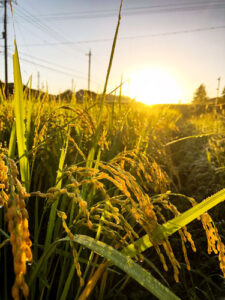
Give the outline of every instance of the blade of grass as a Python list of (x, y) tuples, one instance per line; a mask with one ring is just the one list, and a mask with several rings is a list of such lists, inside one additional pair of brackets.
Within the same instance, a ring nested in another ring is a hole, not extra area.
[(101, 281), (100, 289), (99, 294), (99, 300), (104, 300), (104, 297), (107, 286), (108, 278), (108, 270), (105, 270), (105, 271), (102, 276)]
[(25, 134), (25, 129), (24, 118), (25, 114), (24, 109), (23, 92), (23, 88), (20, 67), (18, 53), (17, 49), (16, 40), (14, 40), (15, 51), (13, 55), (14, 82), (14, 94), (15, 108), (16, 128), (16, 132), (18, 148), (18, 152), (20, 159), (19, 164), (20, 162), (20, 172), (22, 181), (25, 186), (27, 191), (29, 191), (30, 181), (30, 177), (29, 162), (27, 156), (26, 157), (27, 150)]
[[(70, 285), (72, 280), (72, 275), (67, 276), (68, 272), (68, 261), (65, 257), (62, 264), (61, 272), (61, 276), (60, 277), (58, 286), (57, 291), (57, 299), (59, 299), (59, 296), (63, 288), (62, 297), (66, 298), (67, 294), (68, 294)], [(72, 202), (72, 206), (71, 206), (69, 222), (69, 226), (72, 224), (74, 215), (75, 206), (75, 202), (73, 200)], [(73, 274), (75, 269), (73, 264), (71, 265), (70, 263), (70, 269), (69, 274)], [(68, 243), (65, 247), (65, 251), (68, 252), (69, 246), (69, 244)], [(78, 255), (79, 255), (82, 249), (80, 248)], [(80, 257), (77, 258), (80, 259)], [(65, 280), (66, 278), (66, 282)]]
[[(131, 258), (124, 255), (110, 246), (102, 242), (96, 240), (90, 237), (82, 235), (74, 235), (74, 242), (78, 243), (96, 252), (100, 255), (104, 256), (108, 260), (138, 282), (150, 292), (158, 298), (163, 300), (165, 299), (170, 300), (180, 299), (176, 295), (172, 293), (169, 289), (164, 286), (157, 280), (148, 272), (143, 268), (133, 261)], [(69, 238), (65, 238), (65, 240), (69, 240)]]
[[(47, 228), (47, 232), (45, 242), (45, 248), (50, 244), (52, 239), (54, 227), (55, 227), (56, 211), (56, 209), (58, 205), (59, 199), (58, 199), (52, 204), (51, 209), (48, 224)], [(61, 178), (62, 174), (63, 167), (66, 156), (68, 145), (68, 136), (66, 136), (63, 146), (61, 150), (61, 154), (60, 156), (59, 163), (56, 180), (56, 187), (61, 188), (62, 182), (62, 180), (60, 179), (59, 181), (59, 178)]]
[(213, 133), (202, 133), (202, 134), (190, 136), (185, 137), (175, 140), (172, 141), (166, 144), (165, 146), (168, 146), (176, 143), (181, 142), (192, 139), (196, 139), (201, 138), (215, 136), (219, 134)]
[(120, 24), (121, 19), (121, 15), (123, 0), (121, 0), (120, 5), (117, 25), (113, 41), (110, 57), (109, 63), (107, 71), (106, 78), (105, 82), (102, 97), (101, 95), (100, 109), (98, 117), (96, 132), (93, 138), (92, 146), (89, 152), (87, 160), (87, 167), (92, 167), (93, 162), (99, 137), (101, 130), (101, 125), (103, 114), (103, 110), (105, 102), (106, 93), (108, 84), (109, 77), (112, 65), (115, 49), (118, 35)]
[(33, 107), (32, 97), (31, 95), (32, 83), (32, 79), (31, 77), (30, 85), (29, 94), (29, 98), (27, 99), (26, 108), (26, 130), (27, 144), (27, 148), (30, 145), (31, 141), (30, 142), (31, 138), (31, 119)]
[(16, 143), (16, 122), (14, 121), (10, 136), (9, 147), (8, 153), (8, 157), (13, 159), (15, 157)]
[(76, 266), (72, 265), (69, 273), (67, 277), (66, 283), (65, 284), (62, 295), (61, 294), (60, 300), (66, 300), (68, 295), (70, 285), (75, 271), (75, 267)]
[(122, 8), (123, 0), (121, 0), (120, 5), (118, 17), (117, 25), (116, 29), (112, 46), (110, 58), (108, 67), (106, 77), (104, 88), (101, 100), (100, 110), (98, 122), (98, 126), (101, 122), (102, 118), (102, 114), (104, 105), (105, 97), (107, 89), (109, 77), (112, 65), (114, 54), (116, 46), (117, 39), (120, 25), (121, 17)]

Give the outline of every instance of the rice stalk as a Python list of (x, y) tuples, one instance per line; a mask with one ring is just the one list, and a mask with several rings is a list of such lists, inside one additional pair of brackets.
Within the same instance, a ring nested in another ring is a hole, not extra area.
[[(56, 210), (58, 205), (58, 200), (59, 202), (58, 198), (52, 205), (51, 209), (48, 223), (46, 236), (45, 241), (45, 250), (49, 245), (53, 237), (53, 232), (55, 225), (56, 214)], [(62, 183), (62, 179), (61, 179), (63, 167), (66, 156), (68, 145), (68, 137), (66, 137), (64, 141), (64, 144), (62, 148), (61, 147), (61, 152), (60, 156), (59, 163), (56, 180), (56, 188), (61, 188)]]
[(103, 92), (101, 98), (99, 115), (98, 116), (96, 132), (95, 137), (94, 135), (92, 144), (93, 143), (88, 155), (87, 162), (88, 160), (88, 165), (86, 166), (91, 167), (92, 165), (92, 160), (93, 162), (95, 156), (96, 148), (99, 138), (101, 130), (101, 126), (103, 115), (103, 111), (105, 100), (106, 93), (108, 84), (109, 77), (112, 65), (115, 49), (118, 35), (120, 24), (121, 19), (121, 15), (123, 0), (121, 0), (120, 5), (118, 17), (117, 25), (113, 41), (110, 57), (109, 63), (106, 76)]

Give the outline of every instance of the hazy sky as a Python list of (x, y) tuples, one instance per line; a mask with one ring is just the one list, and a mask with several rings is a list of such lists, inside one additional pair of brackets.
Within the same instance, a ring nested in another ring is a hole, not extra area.
[[(217, 78), (221, 76), (221, 90), (225, 85), (225, 0), (124, 0), (121, 25), (109, 82), (109, 91), (119, 84), (122, 73), (124, 79), (129, 79), (134, 73), (145, 74), (145, 86), (150, 92), (154, 77), (154, 70), (166, 73), (179, 87), (181, 91), (180, 97), (182, 101), (191, 100), (194, 90), (203, 82), (206, 86), (209, 96), (216, 96)], [(49, 91), (55, 93), (72, 87), (72, 78), (77, 89), (87, 88), (88, 57), (86, 55), (91, 48), (92, 54), (91, 77), (91, 90), (101, 91), (103, 86), (109, 59), (113, 37), (115, 31), (120, 0), (18, 0), (14, 8), (14, 14), (16, 35), (21, 64), (22, 76), (25, 84), (31, 74), (33, 75), (33, 86), (37, 88), (37, 73), (40, 72), (40, 85), (46, 88), (46, 82), (48, 83)], [(12, 69), (13, 35), (11, 14), (8, 9), (9, 29), (9, 80), (12, 81)], [(3, 41), (1, 38), (0, 47), (1, 52), (0, 69), (0, 78), (4, 81)], [(169, 88), (163, 76), (157, 90)], [(3, 9), (1, 9), (1, 24), (3, 32)], [(146, 70), (151, 70), (150, 76)]]

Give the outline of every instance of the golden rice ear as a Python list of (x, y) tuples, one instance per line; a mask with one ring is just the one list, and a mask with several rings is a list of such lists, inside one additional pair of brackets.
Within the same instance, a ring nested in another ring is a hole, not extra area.
[(8, 196), (7, 192), (9, 187), (8, 178), (8, 168), (3, 158), (4, 158), (3, 154), (0, 154), (0, 206), (7, 206), (9, 197)]
[(25, 203), (24, 199), (29, 196), (26, 192), (19, 181), (16, 176), (18, 174), (16, 166), (13, 160), (5, 158), (8, 164), (7, 167), (2, 159), (2, 155), (0, 155), (0, 183), (1, 183), (8, 200), (4, 204), (7, 209), (5, 216), (5, 218), (8, 223), (8, 228), (10, 235), (10, 242), (12, 247), (12, 251), (14, 264), (15, 281), (12, 290), (12, 296), (15, 300), (19, 300), (19, 291), (22, 290), (24, 297), (27, 297), (29, 293), (29, 289), (24, 279), (24, 275), (26, 274), (26, 263), (32, 261), (32, 254), (31, 247), (32, 243), (30, 239), (30, 234), (28, 226), (28, 213), (25, 207)]
[(218, 258), (220, 262), (220, 268), (223, 273), (223, 274), (225, 278), (225, 246), (222, 241), (220, 237), (217, 229), (212, 219), (208, 213), (204, 213), (201, 217), (201, 221), (206, 233), (208, 244), (208, 252), (210, 255), (213, 251), (216, 254), (218, 254)]
[(65, 213), (61, 211), (59, 211), (57, 212), (58, 216), (62, 219), (62, 225), (68, 236), (70, 241), (70, 247), (71, 245), (74, 261), (74, 265), (76, 269), (77, 273), (78, 278), (79, 276), (80, 281), (80, 285), (81, 287), (84, 286), (84, 278), (83, 280), (82, 275), (80, 265), (78, 261), (78, 254), (74, 245), (74, 236), (68, 227), (65, 220), (67, 219), (67, 217)]

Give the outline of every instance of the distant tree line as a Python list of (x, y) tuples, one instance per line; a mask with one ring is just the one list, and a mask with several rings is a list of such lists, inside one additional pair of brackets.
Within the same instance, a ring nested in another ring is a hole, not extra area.
[[(206, 104), (209, 99), (209, 96), (208, 98), (206, 88), (204, 84), (201, 84), (196, 90), (194, 94), (193, 101), (191, 101), (195, 104)], [(224, 87), (221, 93), (221, 94), (218, 98), (218, 103), (225, 103), (225, 87)]]

